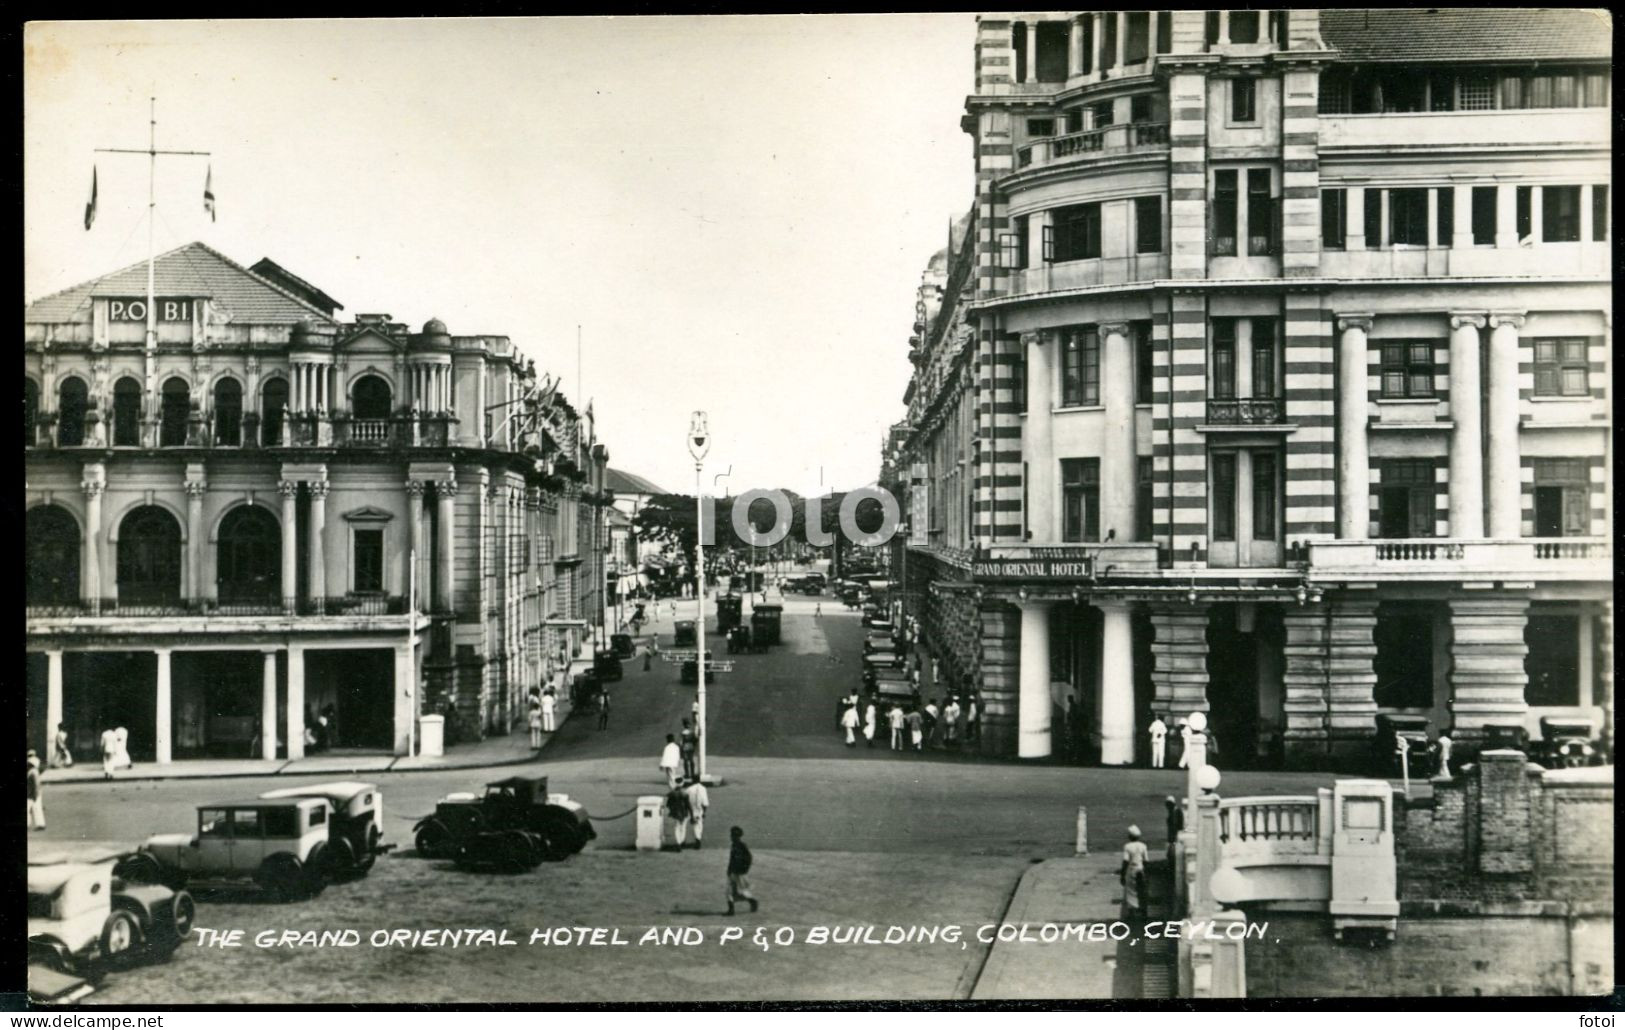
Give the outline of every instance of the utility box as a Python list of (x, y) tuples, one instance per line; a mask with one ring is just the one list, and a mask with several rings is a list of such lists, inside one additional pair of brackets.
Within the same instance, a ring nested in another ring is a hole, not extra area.
[(664, 797), (657, 795), (639, 796), (637, 802), (635, 836), (635, 849), (641, 851), (660, 851), (662, 844), (664, 805)]
[(444, 753), (444, 717), (440, 715), (426, 715), (419, 718), (419, 728), (418, 741), (420, 757), (441, 757)]
[(1362, 928), (1382, 931), (1391, 940), (1396, 931), (1398, 910), (1395, 834), (1393, 822), (1393, 788), (1386, 780), (1337, 780), (1333, 789), (1333, 837), (1331, 845), (1331, 892), (1329, 907), (1336, 935), (1341, 939), (1345, 930)]

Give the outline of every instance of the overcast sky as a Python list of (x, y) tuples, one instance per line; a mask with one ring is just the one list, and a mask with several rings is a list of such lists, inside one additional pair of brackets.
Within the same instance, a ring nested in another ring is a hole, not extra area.
[[(875, 479), (885, 427), (901, 417), (915, 289), (924, 265), (973, 196), (972, 148), (957, 124), (973, 82), (972, 15), (31, 24), (28, 30), (25, 87), (26, 300), (145, 259), (145, 157), (92, 154), (96, 147), (146, 147), (149, 96), (157, 96), (158, 147), (210, 151), (213, 157), (159, 159), (157, 251), (199, 239), (246, 266), (266, 255), (344, 303), (343, 316), (382, 311), (415, 326), (439, 316), (455, 334), (506, 333), (577, 400), (592, 399), (612, 464), (684, 492), (694, 485), (684, 440), (690, 410), (707, 409), (715, 441), (707, 469), (732, 474), (715, 493), (770, 486), (855, 488)], [(81, 228), (93, 161), (99, 169), (99, 214), (91, 232)], [(200, 203), (206, 165), (211, 162), (219, 219), (211, 224)], [(583, 337), (581, 377), (576, 370), (576, 325)]]

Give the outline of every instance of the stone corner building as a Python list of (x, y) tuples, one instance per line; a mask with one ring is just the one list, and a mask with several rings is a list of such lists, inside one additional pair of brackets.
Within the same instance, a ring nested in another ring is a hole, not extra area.
[(94, 754), (103, 728), (124, 725), (136, 760), (302, 756), (307, 718), (333, 705), (336, 746), (406, 753), (417, 714), (446, 714), (451, 740), (506, 733), (523, 715), (523, 691), (579, 652), (602, 617), (602, 487), (608, 456), (591, 424), (558, 393), (537, 404), (534, 368), (504, 335), (454, 336), (436, 319), (415, 331), (381, 313), (339, 318), (339, 303), (268, 259), (246, 269), (198, 242), (155, 258), (153, 312), (147, 312), (147, 262), (32, 302), (25, 311), (25, 560), (28, 734), (40, 751), (61, 722), (77, 755)]
[(961, 125), (974, 138), (977, 196), (947, 249), (928, 266), (918, 299), (905, 442), (891, 465), (909, 474), (917, 544), (908, 550), (909, 595), (938, 668), (983, 690), (987, 748), (1021, 756), (1090, 752), (1109, 765), (1144, 759), (1148, 720), (1209, 711), (1224, 765), (1330, 764), (1367, 750), (1378, 713), (1423, 714), (1469, 751), (1502, 725), (1539, 735), (1540, 716), (1582, 717), (1612, 735), (1610, 26), (1584, 10), (1095, 11), (984, 15), (977, 21), (977, 81)]

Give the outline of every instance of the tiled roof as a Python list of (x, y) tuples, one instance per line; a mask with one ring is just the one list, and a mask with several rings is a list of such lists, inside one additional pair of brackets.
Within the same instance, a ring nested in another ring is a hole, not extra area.
[[(198, 241), (157, 256), (154, 262), (154, 291), (156, 296), (207, 297), (225, 309), (233, 322), (243, 324), (289, 324), (308, 319), (317, 324), (333, 322), (326, 313)], [(35, 300), (25, 308), (25, 324), (89, 322), (91, 296), (145, 297), (147, 269), (145, 260), (92, 281)]]
[(1495, 8), (1387, 9), (1322, 10), (1320, 17), (1320, 34), (1327, 46), (1354, 60), (1378, 62), (1425, 62), (1558, 61), (1611, 59), (1612, 17), (1604, 10)]
[(606, 473), (605, 485), (608, 490), (620, 494), (647, 494), (654, 495), (668, 493), (664, 489), (639, 476), (609, 467)]

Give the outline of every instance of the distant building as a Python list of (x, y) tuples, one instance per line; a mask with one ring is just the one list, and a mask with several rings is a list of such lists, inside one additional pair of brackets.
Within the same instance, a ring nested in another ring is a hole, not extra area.
[(1143, 756), (1147, 721), (1208, 711), (1227, 764), (1324, 764), (1366, 751), (1378, 713), (1423, 714), (1469, 751), (1502, 727), (1539, 736), (1541, 715), (1579, 716), (1612, 733), (1610, 24), (1602, 13), (1556, 9), (1003, 12), (978, 19), (976, 86), (961, 124), (975, 139), (976, 196), (967, 241), (930, 261), (917, 317), (904, 463), (929, 512), (928, 542), (909, 551), (910, 597), (922, 612), (927, 649), (984, 694), (989, 749), (1034, 758), (1064, 751), (1122, 765)]
[(606, 453), (593, 439), (592, 422), (555, 394), (542, 408), (523, 400), (535, 386), (535, 371), (504, 335), (454, 336), (436, 319), (416, 331), (380, 313), (336, 321), (337, 301), (267, 260), (248, 270), (199, 242), (157, 257), (155, 331), (149, 341), (145, 262), (32, 302), (25, 310), (25, 578), (28, 734), (37, 750), (63, 722), (76, 752), (93, 753), (103, 728), (125, 725), (137, 760), (302, 755), (309, 718), (332, 705), (338, 746), (405, 753), (418, 713), (444, 713), (461, 739), (505, 733), (523, 716), (524, 690), (581, 649), (591, 623), (602, 583), (600, 508), (582, 502), (601, 494)]

